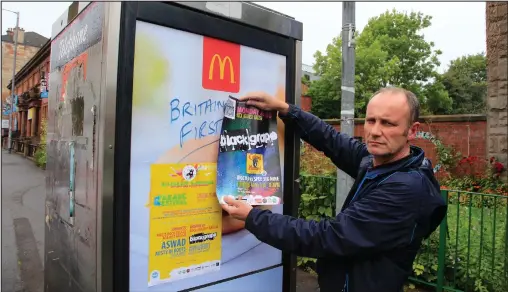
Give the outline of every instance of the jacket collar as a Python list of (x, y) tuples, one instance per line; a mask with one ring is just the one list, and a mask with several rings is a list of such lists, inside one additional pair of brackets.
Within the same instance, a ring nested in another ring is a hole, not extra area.
[(414, 146), (410, 146), (411, 154), (408, 156), (399, 160), (386, 164), (381, 165), (374, 168), (373, 165), (373, 156), (371, 155), (366, 156), (362, 161), (360, 165), (360, 169), (366, 171), (366, 178), (372, 179), (380, 175), (397, 171), (404, 168), (417, 168), (430, 163), (424, 159), (424, 152), (421, 148)]

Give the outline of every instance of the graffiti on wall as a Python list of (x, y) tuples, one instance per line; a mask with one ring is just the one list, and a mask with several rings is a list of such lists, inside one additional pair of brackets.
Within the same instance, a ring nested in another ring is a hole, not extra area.
[[(434, 144), (436, 147), (440, 145), (441, 143), (441, 141), (439, 140), (431, 133), (430, 132), (418, 131), (416, 135), (417, 140), (418, 139), (422, 139), (427, 140)], [(441, 164), (437, 163), (433, 169), (434, 174), (435, 173), (438, 172), (441, 168), (442, 167)]]

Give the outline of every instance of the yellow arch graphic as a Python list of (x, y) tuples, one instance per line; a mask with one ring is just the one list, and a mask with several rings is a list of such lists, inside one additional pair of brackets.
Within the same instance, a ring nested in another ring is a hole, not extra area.
[(215, 64), (216, 59), (218, 59), (220, 72), (219, 78), (222, 80), (224, 79), (224, 73), (226, 62), (230, 63), (229, 64), (230, 76), (230, 81), (233, 85), (235, 83), (234, 76), (234, 68), (231, 60), (229, 56), (226, 56), (223, 60), (219, 54), (215, 54), (212, 58), (210, 63), (209, 72), (209, 80), (213, 80), (213, 71)]

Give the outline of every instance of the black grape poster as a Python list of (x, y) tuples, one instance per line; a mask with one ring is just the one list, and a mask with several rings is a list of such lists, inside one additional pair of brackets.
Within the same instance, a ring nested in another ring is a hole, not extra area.
[(276, 112), (270, 111), (264, 111), (254, 107), (248, 106), (234, 97), (230, 96), (224, 107), (224, 117), (221, 130), (217, 166), (217, 195), (220, 203), (224, 203), (224, 196), (231, 196), (238, 200), (243, 200), (252, 205), (277, 205), (282, 203), (281, 174), (277, 127)]

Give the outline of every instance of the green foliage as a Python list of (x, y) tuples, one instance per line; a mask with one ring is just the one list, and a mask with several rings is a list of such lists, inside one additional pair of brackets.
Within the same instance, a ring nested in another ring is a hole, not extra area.
[(437, 137), (432, 137), (431, 141), (435, 146), (436, 151), (438, 158), (438, 162), (442, 167), (444, 171), (449, 171), (455, 168), (462, 155), (460, 152), (458, 152), (452, 147), (441, 142)]
[[(356, 117), (364, 117), (368, 100), (379, 89), (390, 85), (403, 87), (415, 93), (421, 101), (421, 114), (454, 114), (485, 113), (486, 77), (486, 58), (483, 53), (461, 57), (451, 62), (448, 70), (443, 74), (438, 74), (436, 70), (440, 63), (437, 58), (442, 52), (434, 48), (434, 43), (425, 41), (422, 31), (431, 25), (431, 17), (418, 12), (404, 13), (392, 10), (370, 19), (363, 31), (355, 33), (356, 40), (355, 75), (355, 109)], [(322, 78), (311, 83), (308, 94), (313, 98), (312, 113), (324, 119), (340, 117), (341, 104), (342, 44), (341, 35), (333, 39), (324, 52), (318, 51), (314, 54), (315, 60), (314, 70)]]
[[(370, 97), (380, 88), (389, 85), (400, 86), (411, 90), (422, 99), (431, 98), (438, 107), (446, 107), (450, 102), (446, 100), (446, 95), (441, 92), (442, 88), (438, 86), (426, 88), (422, 85), (438, 75), (435, 70), (439, 64), (437, 57), (442, 52), (433, 49), (434, 44), (424, 40), (422, 30), (430, 26), (431, 17), (418, 13), (403, 13), (392, 10), (370, 19), (367, 25), (361, 33), (356, 33), (355, 96), (355, 110), (358, 117), (364, 117), (366, 105)], [(308, 93), (313, 99), (313, 105), (312, 112), (322, 118), (336, 118), (340, 116), (342, 57), (341, 52), (341, 36), (333, 39), (332, 43), (328, 45), (325, 54), (319, 51), (315, 53), (315, 63), (314, 68), (321, 79), (312, 83)]]
[[(441, 189), (456, 190), (489, 194), (495, 194), (508, 197), (508, 184), (501, 179), (501, 174), (504, 170), (504, 166), (493, 158), (488, 160), (473, 156), (464, 157), (457, 161), (457, 158), (460, 158), (460, 153), (458, 156), (454, 156), (453, 159), (447, 159), (451, 162), (446, 161), (444, 162), (450, 164), (446, 167), (450, 172), (449, 177), (441, 181)], [(492, 197), (485, 198), (481, 197), (483, 205)], [(479, 207), (481, 206), (475, 203), (474, 207)], [(486, 206), (493, 207), (492, 203)]]
[(301, 78), (301, 82), (306, 85), (309, 86), (310, 86), (311, 82), (308, 78), (309, 77), (303, 76)]
[(453, 102), (453, 107), (448, 113), (455, 114), (485, 113), (486, 106), (485, 101), (487, 90), (487, 61), (484, 53), (479, 54), (464, 56), (451, 61), (448, 70), (442, 76), (442, 82)]
[[(319, 221), (321, 220), (335, 217), (335, 195), (336, 181), (334, 177), (328, 176), (300, 176), (300, 188), (301, 192), (300, 203), (298, 212), (299, 218), (303, 218), (307, 220), (312, 220)], [(316, 259), (299, 257), (297, 261), (297, 265), (306, 268), (313, 268)]]
[(337, 168), (331, 161), (324, 156), (322, 152), (318, 152), (308, 144), (306, 142), (303, 147), (302, 152), (300, 158), (300, 170), (302, 174), (309, 175), (327, 176), (331, 176), (335, 177)]
[(427, 84), (423, 86), (424, 111), (422, 114), (429, 114), (444, 115), (450, 113), (452, 107), (453, 101), (445, 87), (442, 82), (440, 76), (436, 76), (434, 82)]
[(314, 54), (315, 60), (314, 70), (316, 71), (316, 74), (320, 76), (320, 79), (313, 82), (309, 88), (308, 95), (312, 97), (312, 107), (311, 112), (316, 115), (324, 119), (338, 117), (340, 116), (340, 97), (342, 61), (341, 52), (341, 39), (340, 36), (333, 39), (331, 44), (328, 45), (326, 49), (326, 55), (323, 55), (319, 50)]
[(34, 155), (36, 165), (40, 167), (44, 167), (46, 163), (46, 143), (47, 127), (47, 123), (46, 119), (41, 121), (40, 136), (40, 142), (38, 147)]

